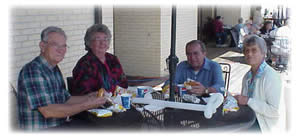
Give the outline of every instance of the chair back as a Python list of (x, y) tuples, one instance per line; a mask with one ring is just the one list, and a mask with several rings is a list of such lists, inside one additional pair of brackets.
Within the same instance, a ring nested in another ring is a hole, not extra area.
[(18, 96), (17, 91), (16, 89), (11, 82), (9, 83), (10, 87), (10, 91), (9, 95), (10, 101), (9, 105), (10, 119), (10, 123), (13, 130), (19, 130), (18, 123), (19, 118), (18, 115), (18, 109), (17, 94)]
[(239, 39), (239, 34), (235, 29), (231, 29), (230, 31), (234, 42), (235, 47), (239, 46), (238, 45)]
[(10, 84), (11, 90), (10, 91), (15, 95), (13, 96), (17, 97), (17, 92), (15, 88), (12, 84), (11, 82)]
[(223, 75), (223, 76), (225, 83), (225, 89), (228, 90), (229, 88), (230, 79), (231, 69), (231, 65), (227, 63), (219, 63), (221, 67)]
[(72, 91), (73, 85), (73, 81), (74, 81), (73, 77), (67, 77), (67, 86), (70, 93), (71, 95), (73, 91), (73, 89)]

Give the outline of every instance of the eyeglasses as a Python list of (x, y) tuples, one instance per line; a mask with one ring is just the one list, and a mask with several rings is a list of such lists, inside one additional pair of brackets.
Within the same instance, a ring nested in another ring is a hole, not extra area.
[(110, 39), (108, 38), (101, 39), (99, 38), (96, 38), (92, 39), (92, 41), (105, 42), (106, 43), (110, 41)]
[(44, 42), (50, 45), (48, 46), (55, 47), (57, 49), (64, 49), (69, 48), (66, 44), (64, 45), (59, 45), (56, 43), (54, 43)]

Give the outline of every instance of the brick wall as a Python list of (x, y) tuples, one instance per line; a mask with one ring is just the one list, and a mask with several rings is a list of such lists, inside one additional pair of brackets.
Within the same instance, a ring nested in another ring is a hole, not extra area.
[(126, 74), (130, 75), (157, 76), (161, 75), (160, 74), (159, 70), (160, 68), (160, 10), (159, 6), (153, 7), (124, 7), (120, 6), (118, 7), (114, 7), (114, 11), (115, 43), (115, 54), (118, 56)]
[[(114, 17), (115, 25), (115, 53), (119, 58), (127, 75), (140, 76), (163, 76), (168, 75), (167, 66), (165, 60), (169, 55), (170, 51), (171, 37), (171, 6), (157, 6), (155, 7), (115, 7)], [(189, 41), (197, 38), (197, 6), (181, 7), (180, 5), (177, 9), (177, 27), (176, 50), (176, 54), (181, 61), (186, 59), (185, 52), (185, 44)]]
[[(68, 38), (67, 43), (69, 47), (66, 54), (64, 59), (59, 65), (64, 77), (71, 76), (72, 70), (79, 59), (81, 57), (86, 53), (84, 49), (84, 37), (86, 29), (94, 23), (94, 10), (92, 5), (88, 7), (54, 8), (47, 8), (17, 7), (13, 7), (10, 12), (10, 45), (9, 66), (10, 70), (9, 77), (11, 84), (12, 82), (15, 87), (18, 75), (22, 67), (27, 63), (39, 55), (40, 51), (38, 44), (39, 44), (41, 31), (48, 26), (56, 26), (60, 27), (65, 31)], [(103, 22), (108, 25), (111, 30), (113, 28), (112, 21), (112, 12), (111, 7), (103, 7)], [(113, 47), (108, 51), (113, 52)]]
[[(143, 7), (115, 7), (106, 5), (102, 7), (102, 22), (108, 26), (112, 32), (114, 37), (109, 52), (118, 56), (126, 74), (131, 75), (156, 76), (162, 76), (167, 75), (165, 59), (169, 56), (171, 36), (171, 7), (167, 6)], [(39, 54), (39, 50), (38, 44), (40, 40), (40, 34), (43, 29), (48, 26), (53, 25), (60, 27), (64, 29), (68, 37), (67, 43), (70, 47), (67, 51), (65, 58), (59, 65), (63, 73), (64, 77), (71, 76), (71, 72), (79, 58), (85, 54), (84, 47), (84, 43), (83, 39), (86, 29), (94, 23), (94, 6), (88, 7), (52, 8), (13, 7), (10, 12), (10, 44), (9, 67), (10, 69), (9, 80), (15, 86), (20, 69), (27, 63)], [(197, 12), (196, 7), (177, 7), (177, 30), (176, 53), (180, 60), (185, 60), (185, 56), (184, 47), (186, 42), (196, 38), (197, 28)]]
[(113, 19), (113, 6), (109, 5), (104, 5), (106, 6), (102, 6), (102, 23), (106, 25), (107, 25), (110, 30), (112, 34), (112, 39), (109, 50), (107, 51), (110, 53), (114, 53), (114, 37), (113, 32), (114, 34)]
[[(186, 43), (192, 40), (197, 39), (197, 6), (177, 6), (176, 28), (176, 56), (178, 57), (179, 61), (180, 62), (186, 60), (185, 49), (185, 47)], [(167, 66), (165, 60), (170, 55), (171, 37), (171, 7), (161, 7), (162, 10), (161, 15), (161, 57), (160, 76), (164, 76), (169, 74), (169, 73), (166, 69)]]
[(167, 70), (168, 66), (166, 63), (166, 60), (170, 54), (171, 40), (171, 7), (169, 6), (162, 6), (161, 9), (161, 26), (160, 31), (161, 37), (160, 45), (161, 43), (161, 47), (160, 56), (161, 54), (160, 61), (160, 76), (164, 76), (169, 74), (169, 71)]

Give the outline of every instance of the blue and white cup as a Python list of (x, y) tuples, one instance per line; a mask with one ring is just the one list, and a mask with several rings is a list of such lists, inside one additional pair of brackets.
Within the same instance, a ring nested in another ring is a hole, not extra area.
[(149, 92), (148, 91), (148, 88), (150, 87), (144, 86), (138, 86), (137, 89), (137, 97), (140, 98), (144, 98), (145, 93)]
[(184, 84), (178, 84), (177, 86), (179, 94), (180, 98), (181, 97), (188, 92), (187, 91), (187, 90), (184, 86)]
[(121, 95), (122, 106), (126, 109), (130, 109), (131, 105), (131, 95), (126, 93)]

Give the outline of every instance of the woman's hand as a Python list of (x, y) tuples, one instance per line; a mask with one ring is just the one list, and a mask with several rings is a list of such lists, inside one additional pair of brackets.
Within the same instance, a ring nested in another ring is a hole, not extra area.
[(247, 96), (237, 95), (233, 97), (237, 100), (239, 105), (247, 105), (249, 98)]

